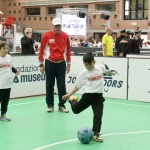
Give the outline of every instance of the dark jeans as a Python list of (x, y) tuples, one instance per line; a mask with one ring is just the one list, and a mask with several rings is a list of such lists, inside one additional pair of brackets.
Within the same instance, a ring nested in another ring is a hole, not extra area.
[(4, 114), (6, 114), (9, 100), (10, 98), (10, 93), (11, 89), (10, 88), (8, 89), (0, 89), (0, 96), (1, 110), (1, 115)]
[(54, 106), (54, 91), (55, 79), (56, 77), (58, 91), (59, 101), (59, 102), (58, 106), (63, 107), (65, 107), (65, 105), (64, 105), (66, 101), (62, 99), (62, 96), (66, 94), (65, 76), (66, 72), (66, 65), (65, 61), (59, 63), (55, 63), (48, 60), (46, 60), (45, 62), (45, 66), (46, 82), (46, 102), (48, 107), (50, 107)]
[(96, 93), (86, 93), (82, 95), (82, 97), (78, 103), (76, 100), (73, 100), (71, 103), (72, 111), (76, 114), (80, 113), (81, 112), (87, 108), (91, 105), (93, 112), (94, 115), (93, 120), (93, 129), (92, 129), (94, 133), (99, 133), (101, 129), (102, 120), (103, 112), (103, 103), (105, 100), (102, 94)]

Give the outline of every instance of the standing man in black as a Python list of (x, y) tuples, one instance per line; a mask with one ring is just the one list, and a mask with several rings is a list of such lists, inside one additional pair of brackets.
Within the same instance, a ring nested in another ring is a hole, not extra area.
[(118, 53), (118, 49), (120, 41), (125, 37), (125, 29), (120, 31), (120, 35), (121, 36), (117, 37), (115, 44), (115, 48), (117, 51), (117, 55)]
[(120, 42), (118, 48), (118, 56), (121, 57), (126, 57), (126, 54), (130, 54), (131, 52), (131, 38), (130, 40), (131, 32), (130, 31), (126, 31), (125, 36)]
[(35, 43), (32, 37), (32, 33), (33, 33), (31, 28), (26, 28), (24, 31), (24, 37), (21, 38), (21, 45), (22, 51), (22, 55), (31, 55), (35, 54), (35, 53), (34, 46), (36, 50), (37, 46), (37, 45), (33, 43)]
[(141, 40), (140, 37), (140, 31), (135, 31), (135, 33), (131, 41), (131, 53), (134, 54), (140, 54), (140, 44)]

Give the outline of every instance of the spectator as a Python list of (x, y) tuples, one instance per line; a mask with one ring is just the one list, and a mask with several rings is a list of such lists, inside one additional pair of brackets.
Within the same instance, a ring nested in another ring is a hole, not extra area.
[(115, 45), (116, 51), (118, 49), (120, 41), (125, 37), (125, 29), (120, 31), (120, 35), (116, 40)]
[(95, 47), (102, 48), (102, 43), (100, 38), (98, 38), (96, 42)]
[(131, 41), (130, 37), (131, 33), (130, 31), (126, 31), (125, 36), (120, 42), (119, 46), (118, 47), (117, 53), (119, 57), (126, 57), (126, 54), (130, 54), (131, 52)]
[(24, 37), (21, 38), (21, 43), (22, 55), (31, 55), (35, 54), (35, 51), (38, 47), (37, 43), (36, 45), (35, 42), (32, 37), (32, 29), (30, 28), (26, 28), (24, 31)]
[(111, 36), (113, 31), (112, 28), (107, 28), (106, 34), (104, 35), (102, 39), (103, 49), (103, 56), (109, 56), (107, 57), (113, 56), (113, 41), (112, 36)]
[(72, 47), (78, 47), (79, 46), (78, 39), (74, 38), (76, 39), (72, 42)]
[(139, 54), (140, 52), (140, 41), (142, 40), (139, 39), (140, 31), (135, 31), (134, 37), (132, 38), (131, 43), (131, 53), (134, 54)]

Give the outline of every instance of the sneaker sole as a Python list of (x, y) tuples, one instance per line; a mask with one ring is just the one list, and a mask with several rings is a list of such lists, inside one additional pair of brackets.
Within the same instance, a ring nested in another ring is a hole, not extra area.
[(104, 142), (104, 140), (101, 140), (93, 139), (93, 141), (98, 142)]
[(8, 120), (0, 118), (1, 121), (10, 122), (12, 120)]
[(69, 113), (69, 111), (65, 112), (60, 110), (58, 110), (58, 112), (67, 113)]
[(54, 111), (55, 110), (49, 111), (47, 110), (48, 113), (50, 113)]

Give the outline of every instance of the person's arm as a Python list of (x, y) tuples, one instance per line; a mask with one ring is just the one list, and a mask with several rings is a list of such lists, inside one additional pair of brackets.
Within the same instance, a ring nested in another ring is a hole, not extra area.
[(105, 73), (109, 75), (116, 75), (118, 73), (114, 71), (107, 70)]
[(106, 40), (105, 35), (102, 40), (103, 50), (103, 56), (106, 56)]
[(116, 40), (115, 45), (115, 49), (117, 49), (118, 51), (119, 45), (119, 36)]
[(126, 48), (124, 49), (123, 54), (125, 55), (126, 54), (130, 54), (131, 52), (131, 41), (132, 43), (131, 39), (127, 41), (129, 42), (128, 43)]
[(43, 73), (44, 73), (45, 69), (43, 62), (44, 61), (44, 57), (43, 57), (46, 44), (47, 44), (46, 36), (44, 34), (41, 41), (41, 43), (39, 53), (38, 59), (40, 64), (39, 68), (40, 66), (40, 72)]
[(22, 39), (21, 37), (21, 44), (22, 46), (26, 46), (30, 45), (30, 44), (32, 41), (32, 39), (23, 37)]
[(121, 49), (122, 49), (121, 45), (122, 47), (122, 41), (120, 41), (120, 43), (118, 45), (117, 54), (119, 57), (123, 57), (123, 54)]
[(68, 35), (67, 38), (67, 55), (66, 53), (67, 60), (66, 73), (69, 73), (70, 72), (71, 58), (70, 45), (70, 41)]
[(10, 65), (12, 72), (16, 74), (16, 75), (20, 74), (20, 70), (19, 72), (16, 68), (13, 67), (13, 61), (11, 55), (10, 57)]
[(41, 43), (39, 53), (38, 59), (41, 65), (42, 63), (43, 65), (44, 57), (43, 56), (46, 44), (47, 44), (46, 36), (44, 34), (41, 41)]
[(17, 75), (21, 74), (20, 73), (20, 71), (19, 71), (13, 67), (12, 68), (12, 72), (16, 74)]
[(103, 44), (103, 56), (106, 56), (106, 46), (107, 45)]
[(70, 99), (68, 98), (75, 93), (80, 89), (75, 86), (73, 90), (69, 93), (63, 96), (62, 97), (63, 101), (64, 100)]
[(17, 68), (16, 70), (13, 66), (12, 68), (12, 72), (16, 74), (17, 72)]

